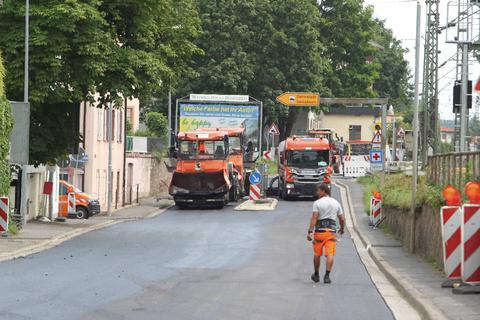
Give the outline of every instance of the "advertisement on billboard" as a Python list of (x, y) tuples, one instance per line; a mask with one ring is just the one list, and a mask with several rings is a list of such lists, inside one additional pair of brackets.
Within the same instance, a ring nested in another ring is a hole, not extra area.
[(179, 103), (179, 131), (193, 131), (199, 128), (237, 127), (244, 127), (246, 130), (247, 143), (251, 142), (254, 148), (258, 147), (260, 119), (260, 104), (254, 104), (245, 105), (237, 104), (212, 104), (185, 102)]

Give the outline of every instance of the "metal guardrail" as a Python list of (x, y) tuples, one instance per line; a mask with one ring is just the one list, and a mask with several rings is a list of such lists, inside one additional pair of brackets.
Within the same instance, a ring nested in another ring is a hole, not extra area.
[(442, 154), (431, 156), (428, 157), (427, 170), (427, 175), (428, 181), (442, 187), (448, 185), (452, 185), (462, 190), (466, 182), (476, 180), (480, 180), (480, 151), (476, 151), (474, 152), (465, 152)]

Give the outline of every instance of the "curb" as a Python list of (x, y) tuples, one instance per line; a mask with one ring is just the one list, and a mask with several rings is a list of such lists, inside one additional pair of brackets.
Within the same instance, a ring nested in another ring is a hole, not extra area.
[(409, 304), (419, 313), (422, 319), (439, 320), (448, 319), (438, 307), (429, 300), (426, 296), (413, 286), (403, 277), (386, 261), (382, 257), (375, 248), (373, 248), (368, 238), (361, 233), (359, 229), (351, 200), (349, 186), (341, 182), (337, 181), (334, 183), (346, 191), (347, 199), (347, 204), (350, 210), (351, 214), (353, 228), (356, 233), (363, 244), (366, 250), (377, 266), (385, 276), (404, 297)]
[(152, 218), (166, 211), (173, 206), (169, 206), (161, 209), (156, 210), (144, 217), (140, 218), (136, 217), (121, 219), (112, 219), (81, 229), (72, 231), (56, 236), (52, 238), (30, 246), (20, 249), (14, 251), (6, 254), (0, 254), (0, 262), (2, 262), (23, 257), (41, 252), (50, 249), (59, 245), (78, 236), (97, 230), (102, 229), (118, 224), (129, 221), (134, 221), (148, 219)]

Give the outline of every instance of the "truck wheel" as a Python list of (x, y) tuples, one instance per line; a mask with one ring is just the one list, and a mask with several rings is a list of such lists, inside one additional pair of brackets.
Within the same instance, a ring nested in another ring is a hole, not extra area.
[(232, 202), (236, 202), (238, 199), (238, 180), (234, 179), (233, 182), (231, 189), (229, 191), (229, 201)]
[(281, 198), (284, 200), (288, 201), (290, 198), (287, 193), (287, 190), (285, 184), (282, 184), (281, 193)]
[(87, 209), (83, 207), (76, 207), (76, 218), (79, 219), (87, 219), (89, 218), (89, 214)]

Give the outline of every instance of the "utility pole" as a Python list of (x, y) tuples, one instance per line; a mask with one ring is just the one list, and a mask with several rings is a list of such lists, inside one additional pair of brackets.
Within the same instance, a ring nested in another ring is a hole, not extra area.
[(110, 102), (108, 113), (108, 124), (107, 128), (108, 134), (108, 193), (107, 208), (107, 212), (108, 216), (112, 216), (112, 205), (113, 183), (113, 179), (112, 156), (112, 145), (113, 127), (112, 129), (113, 123), (113, 102)]
[(381, 183), (381, 187), (384, 187), (385, 181), (386, 159), (386, 149), (388, 136), (387, 129), (387, 106), (385, 103), (383, 106), (382, 104), (381, 125), (381, 131), (382, 135), (381, 148), (383, 153), (382, 162)]
[(171, 106), (172, 108), (171, 101), (171, 91), (169, 88), (168, 97), (168, 149), (170, 153), (170, 151), (172, 144), (172, 119)]
[(24, 103), (28, 103), (29, 99), (29, 0), (26, 0), (25, 13), (25, 47), (24, 76)]
[(409, 242), (410, 250), (412, 253), (414, 250), (415, 220), (416, 198), (417, 187), (418, 171), (418, 151), (419, 129), (419, 78), (420, 68), (419, 64), (420, 60), (420, 42), (421, 36), (420, 32), (421, 24), (421, 6), (419, 0), (417, 0), (416, 38), (415, 55), (415, 85), (414, 91), (415, 93), (414, 109), (413, 114), (414, 114), (413, 125), (413, 139), (412, 184), (412, 198), (411, 213), (413, 218), (411, 228), (411, 238)]
[(422, 167), (426, 166), (428, 159), (428, 154), (430, 147), (433, 151), (433, 153), (437, 153), (439, 149), (440, 134), (439, 125), (438, 94), (438, 56), (439, 50), (438, 43), (438, 39), (440, 31), (439, 8), (439, 4), (440, 0), (426, 0), (426, 26), (424, 52), (424, 70), (423, 93), (423, 119), (422, 142)]
[(467, 130), (468, 106), (468, 64), (469, 46), (466, 42), (460, 46), (462, 46), (462, 51), (461, 86), (461, 97), (460, 120), (460, 151), (464, 152), (468, 151), (466, 141)]

